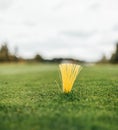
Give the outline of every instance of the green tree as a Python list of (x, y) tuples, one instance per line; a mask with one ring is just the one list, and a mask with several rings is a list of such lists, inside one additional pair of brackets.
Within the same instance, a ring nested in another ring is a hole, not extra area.
[(37, 54), (36, 54), (34, 58), (35, 61), (40, 62), (44, 61), (44, 60), (41, 55)]
[(105, 55), (106, 54), (103, 54), (101, 60), (97, 62), (100, 63), (108, 63), (108, 61)]
[(4, 61), (2, 62), (6, 61), (9, 61), (9, 50), (7, 44), (8, 43), (5, 43), (1, 46), (0, 51), (0, 61)]
[(116, 47), (115, 53), (112, 54), (110, 61), (112, 63), (118, 63), (118, 44), (117, 42)]

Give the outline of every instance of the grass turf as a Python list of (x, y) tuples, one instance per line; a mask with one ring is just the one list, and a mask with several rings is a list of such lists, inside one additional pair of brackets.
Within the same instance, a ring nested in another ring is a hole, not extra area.
[(118, 124), (117, 126), (118, 120), (118, 66), (105, 65), (100, 66), (84, 67), (77, 79), (74, 85), (72, 92), (69, 94), (63, 94), (59, 86), (55, 82), (55, 80), (61, 85), (59, 78), (58, 71), (58, 66), (54, 65), (24, 64), (12, 64), (8, 65), (4, 64), (0, 66), (0, 130), (67, 130), (117, 130), (118, 128)]

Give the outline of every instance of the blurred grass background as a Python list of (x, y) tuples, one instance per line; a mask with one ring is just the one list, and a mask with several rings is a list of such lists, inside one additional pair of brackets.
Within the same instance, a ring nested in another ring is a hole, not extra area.
[(83, 69), (77, 79), (74, 85), (72, 92), (69, 94), (63, 94), (59, 87), (55, 82), (55, 80), (61, 85), (60, 78), (59, 80), (58, 65), (56, 64), (24, 64), (0, 64), (0, 130), (40, 130), (38, 129), (45, 130), (79, 130), (77, 129), (84, 130), (117, 130), (118, 128), (117, 122), (118, 122), (118, 65), (109, 65), (83, 66)]

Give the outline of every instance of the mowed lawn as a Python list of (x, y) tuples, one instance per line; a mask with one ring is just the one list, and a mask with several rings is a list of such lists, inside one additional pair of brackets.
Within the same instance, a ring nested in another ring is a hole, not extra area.
[(61, 88), (60, 89), (61, 84), (60, 79), (58, 65), (28, 64), (1, 64), (0, 67), (0, 130), (118, 130), (118, 66), (114, 65), (102, 65), (96, 66), (84, 67), (77, 79), (74, 85), (72, 92), (69, 94), (63, 94)]

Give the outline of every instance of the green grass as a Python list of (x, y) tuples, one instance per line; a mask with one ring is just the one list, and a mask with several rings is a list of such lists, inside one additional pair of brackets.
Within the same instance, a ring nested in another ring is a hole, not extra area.
[(74, 85), (72, 92), (69, 94), (63, 94), (59, 86), (55, 82), (55, 80), (61, 85), (59, 78), (58, 71), (58, 65), (45, 65), (33, 64), (29, 65), (25, 64), (12, 64), (8, 65), (4, 64), (0, 66), (0, 130), (118, 130), (118, 70), (118, 66), (105, 65), (99, 66), (84, 67), (77, 79)]

